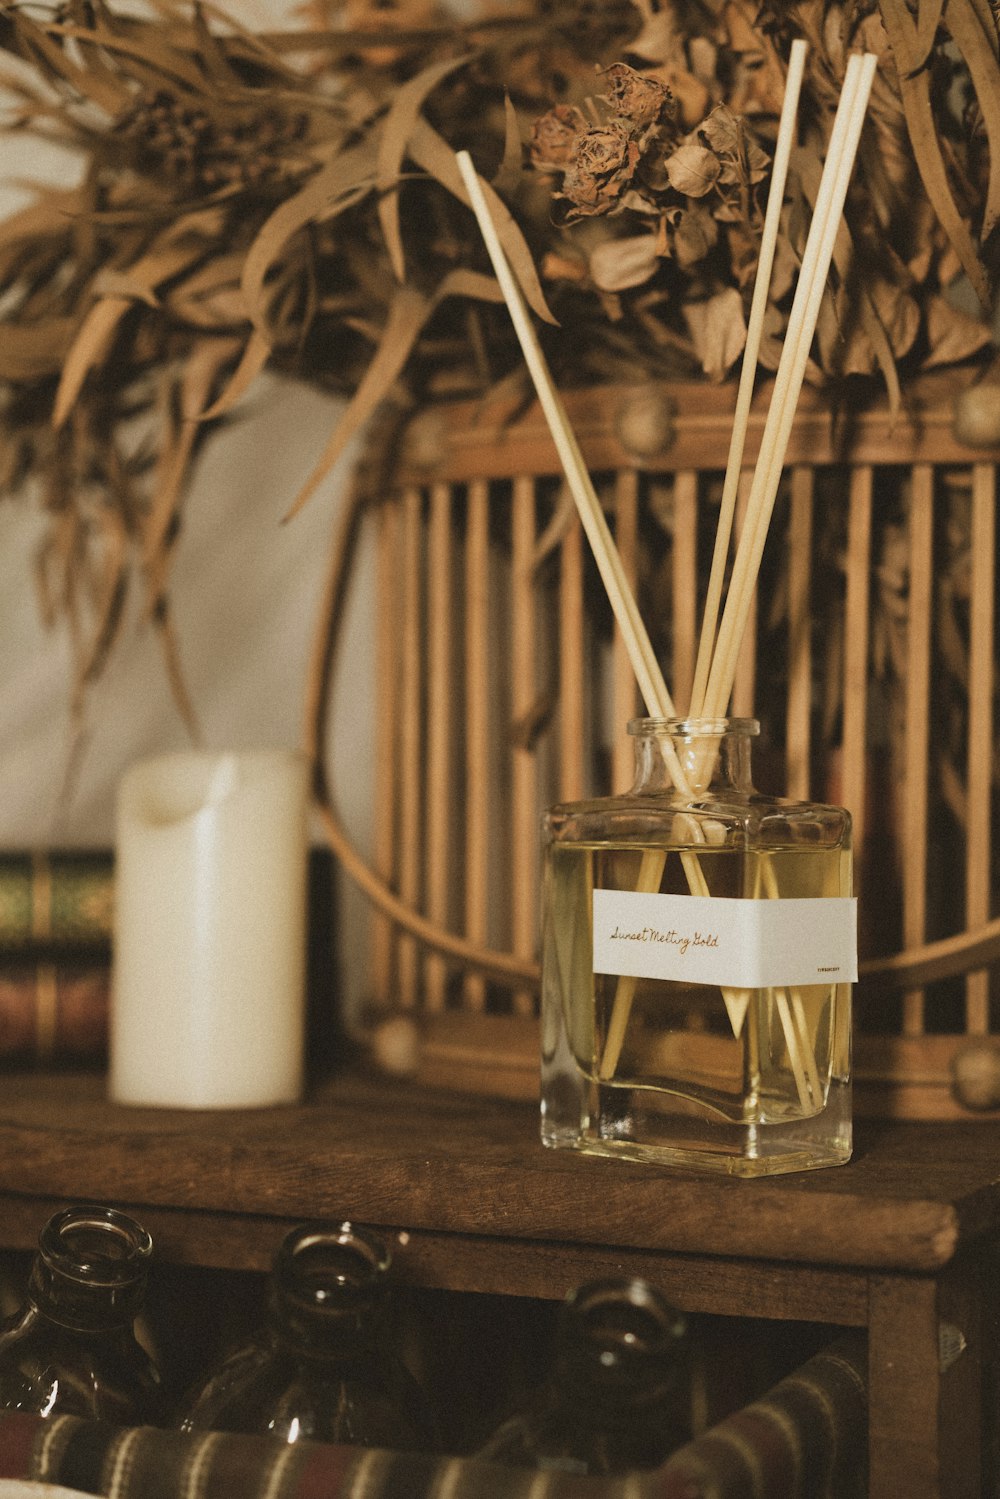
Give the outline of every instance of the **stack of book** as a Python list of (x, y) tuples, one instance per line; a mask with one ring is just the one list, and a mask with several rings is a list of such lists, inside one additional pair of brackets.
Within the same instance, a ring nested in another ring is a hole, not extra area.
[(0, 1063), (8, 1066), (101, 1065), (106, 1060), (110, 993), (114, 874), (111, 851), (39, 850), (0, 853)]
[[(51, 1067), (102, 1068), (107, 1062), (111, 975), (114, 889), (114, 858), (111, 850), (45, 850), (0, 852), (0, 1068)], [(333, 933), (334, 889), (332, 857), (327, 849), (313, 848), (309, 860), (307, 976), (308, 1010), (308, 1060), (313, 1072), (326, 1072), (337, 1054), (339, 1039)]]

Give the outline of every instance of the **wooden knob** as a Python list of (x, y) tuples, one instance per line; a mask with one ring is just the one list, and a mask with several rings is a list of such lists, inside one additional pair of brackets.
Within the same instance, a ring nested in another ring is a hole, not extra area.
[(965, 1044), (953, 1055), (951, 1065), (953, 1095), (962, 1106), (971, 1111), (982, 1111), (1000, 1108), (1000, 1042), (985, 1038)]
[(1000, 445), (1000, 382), (984, 380), (961, 392), (955, 397), (953, 408), (953, 428), (956, 439), (963, 444), (973, 447), (988, 447)]
[(675, 435), (675, 411), (673, 403), (666, 395), (652, 387), (631, 392), (623, 399), (616, 412), (615, 423), (616, 435), (629, 457), (640, 460), (650, 460), (662, 454), (672, 445)]
[(409, 1015), (396, 1014), (386, 1018), (374, 1026), (369, 1039), (371, 1058), (378, 1070), (390, 1076), (401, 1078), (413, 1077), (418, 1070), (421, 1058), (421, 1042), (419, 1029), (414, 1019)]
[(408, 425), (404, 445), (404, 461), (414, 468), (431, 473), (443, 463), (447, 450), (447, 425), (443, 414), (433, 409), (420, 412)]

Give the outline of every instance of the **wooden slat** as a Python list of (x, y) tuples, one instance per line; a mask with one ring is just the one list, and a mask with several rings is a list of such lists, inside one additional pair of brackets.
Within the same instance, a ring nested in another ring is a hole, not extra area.
[(841, 790), (845, 805), (852, 814), (853, 824), (855, 868), (863, 867), (867, 781), (867, 753), (868, 664), (870, 633), (871, 544), (872, 530), (872, 468), (866, 464), (852, 470), (850, 481), (846, 579), (842, 751), (843, 757)]
[[(920, 946), (926, 935), (926, 875), (928, 844), (927, 770), (930, 736), (930, 683), (933, 571), (934, 469), (929, 465), (917, 465), (912, 469), (909, 528), (909, 587), (907, 617), (907, 648), (903, 806), (903, 940), (906, 947)], [(903, 996), (903, 1030), (906, 1035), (922, 1034), (924, 1029), (924, 993), (914, 989)]]
[[(739, 717), (753, 717), (755, 710), (756, 644), (758, 603), (755, 593), (748, 616), (745, 635), (737, 664), (730, 710), (733, 715)], [(741, 476), (737, 496), (734, 521), (734, 544), (738, 542), (745, 516), (753, 476), (751, 471), (745, 470)]]
[(697, 571), (698, 472), (687, 469), (676, 473), (674, 487), (674, 521), (672, 555), (672, 694), (679, 714), (686, 714), (689, 708), (694, 671), (696, 644), (696, 617), (698, 600)]
[[(972, 929), (985, 923), (991, 915), (991, 797), (994, 721), (993, 708), (995, 685), (994, 644), (996, 519), (996, 471), (992, 465), (976, 464), (972, 468), (970, 645), (969, 650), (969, 719), (967, 764), (966, 837), (966, 925)], [(989, 973), (982, 970), (970, 974), (966, 981), (966, 1027), (972, 1033), (986, 1033), (989, 1029)]]
[(584, 555), (584, 538), (581, 524), (574, 518), (562, 543), (559, 594), (559, 681), (560, 685), (559, 800), (574, 800), (583, 796), (585, 781), (585, 618), (583, 577)]
[[(968, 464), (970, 454), (953, 433), (953, 402), (958, 389), (974, 381), (975, 373), (947, 370), (908, 383), (904, 409), (893, 419), (884, 400), (858, 389), (843, 391), (843, 400), (831, 404), (828, 393), (806, 386), (800, 395), (786, 457), (788, 465), (949, 463)], [(548, 425), (536, 402), (522, 412), (511, 402), (486, 405), (478, 399), (435, 411), (435, 440), (441, 454), (433, 475), (437, 479), (501, 478), (516, 472), (555, 476), (561, 469)], [(673, 433), (661, 452), (640, 465), (655, 472), (715, 466), (728, 449), (737, 387), (733, 381), (718, 385), (695, 381), (658, 383), (656, 389), (676, 413)], [(635, 457), (621, 443), (619, 415), (625, 403), (635, 400), (635, 388), (605, 387), (565, 391), (567, 413), (590, 472), (613, 471), (635, 465)], [(772, 389), (770, 381), (762, 380), (753, 400), (744, 453), (747, 468), (756, 462)], [(403, 443), (401, 480), (410, 461), (414, 476), (426, 477), (427, 438), (416, 430), (412, 444)], [(1000, 448), (977, 454), (983, 461), (1000, 462)]]
[(789, 796), (804, 800), (810, 796), (811, 716), (812, 694), (812, 657), (810, 593), (814, 486), (814, 471), (810, 468), (798, 465), (792, 472), (789, 523), (788, 568), (788, 691), (786, 705), (786, 783)]
[[(422, 634), (423, 502), (421, 490), (411, 486), (404, 491), (402, 502), (402, 602), (400, 766), (400, 821), (399, 894), (410, 907), (418, 908), (421, 891), (421, 860), (422, 740), (421, 706), (424, 651)], [(418, 1000), (418, 971), (416, 943), (410, 936), (401, 933), (398, 945), (398, 1000), (404, 1008), (416, 1007)]]
[[(427, 721), (426, 856), (426, 914), (443, 929), (449, 926), (449, 893), (452, 885), (451, 832), (453, 821), (452, 790), (452, 629), (453, 605), (451, 584), (453, 539), (452, 492), (450, 485), (435, 484), (430, 489), (427, 560)], [(424, 969), (425, 1005), (430, 1012), (442, 1009), (444, 1004), (447, 966), (439, 954), (428, 953)]]
[[(375, 669), (380, 701), (379, 732), (375, 735), (373, 787), (373, 861), (376, 871), (391, 885), (397, 873), (394, 866), (397, 849), (396, 822), (398, 807), (399, 710), (398, 659), (400, 632), (398, 612), (400, 564), (399, 553), (399, 507), (395, 498), (379, 505), (376, 515), (376, 570)], [(370, 917), (370, 953), (373, 991), (378, 1002), (388, 1004), (392, 983), (393, 929), (390, 919), (373, 907)]]
[[(536, 500), (534, 479), (520, 476), (513, 483), (511, 529), (511, 710), (515, 725), (525, 725), (536, 705), (537, 629), (534, 571), (534, 552), (536, 533)], [(511, 832), (511, 897), (512, 949), (518, 955), (531, 958), (536, 950), (538, 886), (537, 876), (539, 841), (538, 812), (538, 767), (533, 745), (515, 738), (512, 749)], [(535, 998), (531, 991), (516, 991), (511, 999), (517, 1014), (534, 1014)]]
[[(464, 570), (465, 616), (464, 639), (465, 763), (464, 930), (468, 939), (485, 946), (488, 932), (489, 747), (489, 485), (484, 481), (474, 481), (468, 486)], [(482, 975), (469, 971), (463, 977), (463, 1003), (468, 1009), (481, 1010), (485, 1003), (485, 985)]]
[[(631, 785), (634, 774), (634, 748), (626, 725), (637, 713), (639, 706), (635, 677), (621, 631), (616, 627), (613, 634), (612, 651), (612, 754), (611, 775), (612, 791), (619, 794)], [(637, 594), (638, 552), (639, 481), (635, 469), (627, 468), (618, 472), (615, 485), (615, 538), (625, 574), (633, 593)]]

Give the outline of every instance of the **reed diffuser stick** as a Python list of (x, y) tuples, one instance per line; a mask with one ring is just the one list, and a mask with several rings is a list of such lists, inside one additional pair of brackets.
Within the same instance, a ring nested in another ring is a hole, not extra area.
[(715, 540), (697, 654), (690, 704), (691, 717), (701, 716), (716, 635), (750, 409), (789, 164), (796, 133), (797, 111), (808, 45), (799, 38), (792, 43), (754, 285)]
[(566, 412), (556, 389), (519, 288), (497, 234), (476, 170), (467, 151), (457, 153), (457, 162), (504, 297), (565, 474), (623, 638), (648, 712), (657, 717), (674, 717), (673, 703), (590, 476)]
[(703, 709), (708, 717), (723, 716), (728, 704), (788, 444), (863, 124), (877, 62), (874, 54), (854, 55), (849, 61), (815, 207), (755, 469), (748, 506), (710, 668)]
[[(469, 153), (459, 152), (457, 162), (556, 447), (623, 638), (648, 712), (655, 718), (675, 717), (673, 703), (574, 433), (550, 373), (523, 298), (501, 244)], [(617, 1058), (632, 1002), (634, 979), (620, 978), (602, 1068)], [(659, 889), (665, 856), (654, 850), (643, 855), (639, 879), (639, 889)], [(695, 854), (685, 851), (680, 858), (691, 893), (704, 896), (710, 894), (701, 866)], [(749, 1001), (741, 991), (722, 991), (735, 1036), (740, 1034)], [(672, 741), (667, 743), (666, 765), (674, 785), (686, 795), (692, 792)], [(797, 1048), (794, 1030), (788, 1029), (785, 1037), (791, 1053)]]

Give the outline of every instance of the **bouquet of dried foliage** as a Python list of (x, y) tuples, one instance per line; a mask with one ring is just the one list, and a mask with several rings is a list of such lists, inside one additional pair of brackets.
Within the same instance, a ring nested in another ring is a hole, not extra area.
[[(139, 576), (173, 662), (166, 588), (187, 476), (198, 447), (267, 366), (343, 394), (350, 400), (297, 503), (305, 501), (367, 418), (388, 398), (420, 404), (520, 380), (520, 362), (453, 156), (467, 147), (488, 180), (507, 251), (541, 325), (548, 358), (562, 383), (662, 376), (723, 379), (740, 360), (788, 46), (797, 34), (810, 40), (809, 68), (761, 359), (775, 365), (848, 50), (864, 46), (882, 59), (861, 158), (815, 343), (814, 381), (881, 374), (896, 400), (909, 370), (972, 358), (991, 342), (986, 316), (996, 275), (1000, 189), (1000, 40), (991, 0), (815, 0), (786, 5), (734, 0), (498, 0), (459, 22), (431, 0), (311, 0), (294, 32), (254, 33), (207, 3), (154, 0), (141, 16), (106, 0), (69, 0), (53, 7), (0, 0), (0, 44), (9, 131), (40, 134), (76, 149), (83, 167), (77, 185), (44, 192), (0, 226), (0, 496), (35, 484), (52, 522), (38, 568), (45, 607), (72, 622), (79, 696), (107, 658), (130, 579)], [(949, 291), (960, 277), (980, 302), (983, 316), (961, 311)]]

